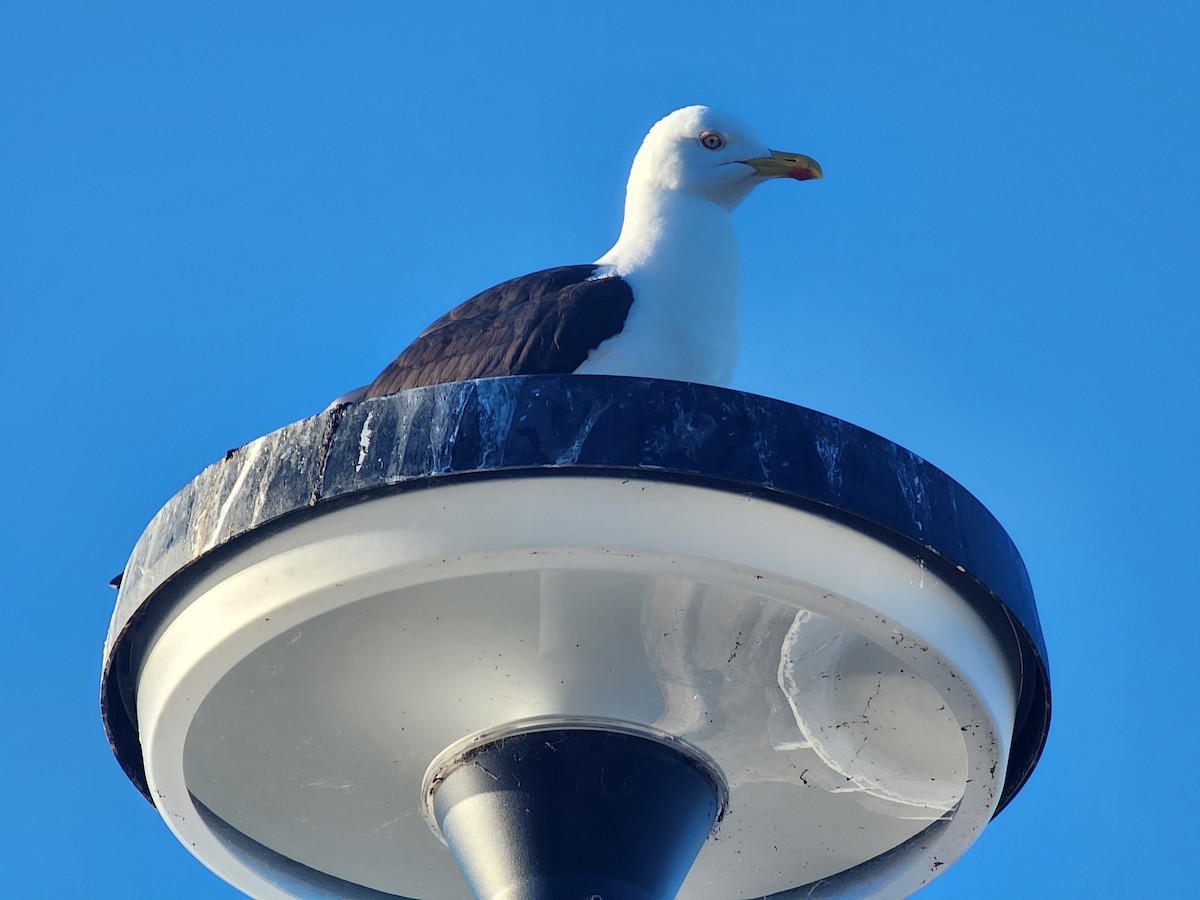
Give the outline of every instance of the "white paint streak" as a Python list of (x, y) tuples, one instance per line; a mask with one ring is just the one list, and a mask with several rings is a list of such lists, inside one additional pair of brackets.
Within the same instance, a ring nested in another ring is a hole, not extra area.
[(220, 509), (217, 520), (211, 528), (204, 548), (206, 551), (214, 547), (220, 541), (222, 529), (231, 509), (241, 494), (242, 488), (262, 449), (264, 441), (261, 439), (248, 445), (239, 453), (238, 457), (241, 467), (236, 479)]
[(359, 452), (355, 468), (356, 473), (360, 472), (369, 451), (372, 434), (370, 424), (374, 414), (373, 411), (368, 413), (361, 430), (359, 444)]

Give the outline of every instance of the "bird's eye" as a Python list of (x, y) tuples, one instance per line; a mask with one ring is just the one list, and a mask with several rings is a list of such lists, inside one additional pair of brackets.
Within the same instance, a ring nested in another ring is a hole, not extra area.
[(725, 139), (719, 134), (711, 131), (702, 133), (698, 138), (703, 147), (710, 150), (717, 150), (722, 148), (725, 144)]

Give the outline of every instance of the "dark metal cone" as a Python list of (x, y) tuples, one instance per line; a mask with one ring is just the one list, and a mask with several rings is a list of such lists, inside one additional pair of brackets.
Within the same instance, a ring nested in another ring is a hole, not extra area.
[(687, 754), (664, 742), (622, 733), (568, 728), (509, 736), (470, 750), (432, 789), (435, 818), (477, 898), (489, 900), (658, 900), (675, 896), (721, 810), (721, 789), (712, 773)]

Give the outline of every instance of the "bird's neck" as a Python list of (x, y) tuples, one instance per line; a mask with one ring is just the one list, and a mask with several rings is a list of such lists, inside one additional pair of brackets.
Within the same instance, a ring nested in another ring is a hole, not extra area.
[[(653, 194), (641, 193), (626, 202), (625, 220), (620, 237), (612, 249), (596, 262), (629, 282), (636, 300), (626, 323), (624, 338), (636, 352), (637, 360), (654, 360), (654, 365), (641, 374), (636, 365), (620, 359), (620, 374), (639, 374), (722, 385), (730, 383), (740, 349), (740, 263), (729, 210), (691, 195), (665, 191)], [(619, 371), (597, 368), (588, 371)]]
[(612, 266), (617, 275), (626, 276), (637, 271), (651, 269), (665, 271), (685, 269), (693, 271), (738, 272), (738, 253), (729, 210), (714, 203), (691, 195), (669, 190), (643, 190), (627, 195), (622, 230), (616, 244), (596, 263)]

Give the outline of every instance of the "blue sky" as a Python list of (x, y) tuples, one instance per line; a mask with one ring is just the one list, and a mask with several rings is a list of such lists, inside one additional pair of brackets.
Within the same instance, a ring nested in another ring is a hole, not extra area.
[(1023, 552), (1037, 592), (1051, 658), (1055, 714), (1048, 750), (1029, 784), (961, 862), (922, 895), (930, 898), (1180, 896), (1194, 889), (1196, 778), (1188, 772), (1195, 744), (1196, 519), (1200, 497), (1196, 209), (1200, 208), (1200, 8), (1193, 3), (806, 3), (413, 4), (407, 3), (4, 3), (0, 21), (0, 373), (9, 410), (0, 451), (6, 485), (1, 537), (10, 592), (3, 670), (5, 894), (15, 897), (229, 898), (237, 895), (189, 857), (119, 771), (104, 741), (96, 700), (101, 647), (115, 595), (107, 587), (150, 517), (175, 491), (228, 449), (323, 408), (332, 397), (368, 380), (432, 319), (477, 290), (523, 271), (595, 259), (616, 237), (627, 166), (648, 126), (674, 107), (704, 102), (752, 121), (771, 146), (812, 154), (825, 166), (825, 182), (766, 184), (736, 214), (744, 265), (745, 349), (734, 387), (803, 404), (868, 427), (916, 451), (961, 481), (999, 517)]

